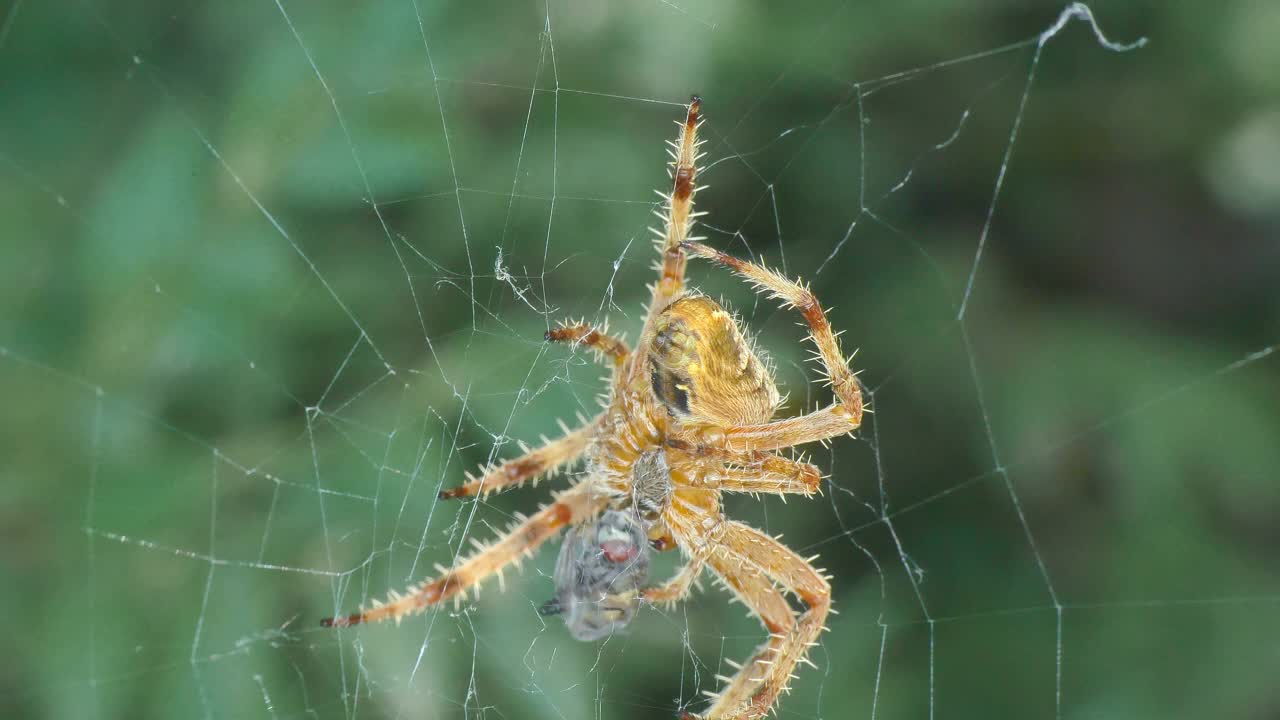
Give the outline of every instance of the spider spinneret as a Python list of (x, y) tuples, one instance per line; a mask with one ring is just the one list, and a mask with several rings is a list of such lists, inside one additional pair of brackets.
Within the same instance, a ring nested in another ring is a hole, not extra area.
[[(440, 492), (441, 498), (480, 497), (532, 481), (585, 457), (585, 465), (571, 487), (487, 546), (428, 581), (361, 612), (324, 620), (324, 626), (340, 627), (404, 617), (450, 599), (457, 603), (489, 576), (498, 575), (569, 526), (556, 567), (556, 597), (543, 608), (547, 614), (564, 613), (571, 634), (579, 639), (597, 640), (627, 625), (641, 602), (672, 605), (688, 596), (701, 572), (708, 570), (761, 621), (769, 637), (712, 698), (710, 707), (700, 716), (684, 712), (683, 717), (713, 720), (760, 719), (772, 709), (800, 664), (823, 632), (832, 601), (828, 576), (778, 540), (722, 514), (721, 494), (727, 492), (811, 495), (819, 490), (821, 474), (814, 465), (778, 454), (780, 450), (850, 434), (860, 426), (863, 410), (861, 388), (818, 301), (806, 287), (770, 269), (714, 250), (688, 235), (694, 218), (701, 100), (694, 95), (673, 147), (673, 187), (666, 200), (659, 246), (659, 269), (636, 350), (589, 323), (569, 323), (546, 332), (546, 340), (587, 346), (612, 368), (612, 381), (601, 413), (580, 427), (517, 458), (489, 468), (459, 487)], [(731, 315), (716, 302), (685, 287), (687, 257), (708, 258), (802, 316), (836, 399), (827, 407), (795, 417), (774, 419), (781, 401), (770, 369)], [(686, 560), (682, 568), (662, 585), (646, 587), (649, 554), (677, 548)], [(797, 597), (804, 610), (794, 610), (786, 595)]]

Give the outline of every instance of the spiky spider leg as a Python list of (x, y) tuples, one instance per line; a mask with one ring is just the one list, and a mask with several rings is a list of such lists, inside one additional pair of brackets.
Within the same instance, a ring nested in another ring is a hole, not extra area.
[(813, 495), (819, 488), (821, 473), (815, 466), (774, 456), (764, 462), (724, 467), (702, 481), (701, 486), (725, 492), (762, 493), (783, 495), (788, 494)]
[(810, 330), (809, 337), (815, 345), (829, 382), (838, 400), (835, 404), (803, 416), (750, 426), (740, 426), (723, 429), (723, 437), (708, 438), (730, 450), (741, 451), (778, 449), (804, 443), (823, 440), (852, 432), (861, 424), (863, 411), (861, 387), (839, 347), (839, 343), (819, 302), (809, 289), (768, 268), (745, 261), (696, 242), (685, 241), (681, 246), (690, 254), (713, 260), (743, 278), (757, 290), (782, 301), (783, 305), (798, 310), (804, 318)]
[(594, 434), (599, 417), (595, 419), (555, 440), (547, 442), (539, 448), (527, 451), (519, 457), (482, 469), (479, 479), (470, 473), (466, 474), (469, 481), (457, 487), (441, 490), (439, 494), (440, 500), (492, 494), (521, 484), (528, 480), (537, 478), (544, 474), (552, 472), (576, 460), (585, 450)]
[[(672, 450), (690, 457), (691, 461), (676, 460), (672, 465), (678, 465), (691, 486), (728, 492), (811, 495), (819, 491), (822, 476), (820, 470), (812, 464), (768, 453), (738, 453), (707, 446), (696, 446), (682, 441), (669, 439), (667, 445)], [(709, 469), (702, 469), (702, 461), (715, 459), (719, 463)]]
[(478, 545), (477, 552), (450, 570), (443, 570), (437, 578), (420, 584), (406, 594), (392, 593), (388, 601), (361, 612), (322, 620), (321, 624), (326, 627), (343, 627), (386, 620), (399, 620), (449, 599), (459, 602), (466, 596), (466, 591), (496, 573), (501, 581), (501, 573), (507, 565), (520, 562), (523, 556), (531, 553), (567, 525), (584, 521), (600, 511), (606, 503), (606, 498), (591, 494), (591, 483), (584, 482), (559, 495), (554, 502), (512, 528), (497, 541), (488, 546)]
[[(715, 714), (718, 708), (729, 710), (743, 707), (749, 703), (753, 692), (764, 681), (770, 663), (780, 651), (783, 641), (795, 626), (795, 617), (783, 594), (770, 582), (760, 582), (759, 570), (746, 566), (740, 557), (730, 554), (712, 558), (711, 567), (724, 583), (760, 620), (770, 634), (768, 640), (758, 648), (745, 664), (728, 662), (737, 672), (733, 678), (716, 673), (715, 678), (724, 686), (717, 692), (703, 691), (704, 695), (711, 697), (714, 704), (707, 717), (721, 717)], [(685, 718), (699, 717), (686, 712)]]
[[(683, 288), (686, 260), (680, 244), (687, 239), (693, 215), (693, 196), (695, 192), (697, 150), (699, 145), (697, 138), (697, 129), (700, 119), (701, 99), (695, 94), (691, 99), (685, 122), (680, 127), (676, 151), (673, 158), (673, 186), (668, 203), (662, 261), (662, 273), (655, 297), (671, 298)], [(665, 302), (654, 302), (653, 306), (665, 306)]]
[(576, 343), (591, 348), (604, 358), (610, 359), (615, 367), (621, 366), (629, 354), (629, 350), (625, 342), (609, 335), (603, 330), (586, 323), (572, 323), (546, 331), (545, 340), (553, 342)]
[[(695, 94), (691, 99), (685, 121), (677, 123), (680, 128), (676, 142), (672, 144), (672, 189), (669, 195), (662, 195), (666, 202), (662, 217), (664, 228), (660, 231), (654, 230), (661, 237), (659, 278), (653, 288), (641, 337), (646, 336), (658, 316), (684, 289), (687, 259), (681, 244), (688, 239), (694, 216), (694, 195), (698, 189), (695, 183), (697, 172), (698, 148), (701, 144), (696, 137), (701, 117), (701, 98)], [(638, 362), (632, 372), (641, 372), (642, 368)]]
[[(787, 690), (795, 666), (800, 662), (812, 663), (805, 657), (824, 629), (831, 602), (831, 591), (827, 579), (807, 561), (775, 539), (741, 523), (724, 521), (708, 533), (706, 541), (718, 548), (708, 559), (708, 565), (749, 609), (760, 618), (770, 637), (716, 696), (712, 707), (703, 715), (684, 714), (686, 718), (704, 718), (708, 720), (755, 720), (768, 714), (779, 694)], [(775, 584), (798, 597), (808, 608), (797, 618)]]

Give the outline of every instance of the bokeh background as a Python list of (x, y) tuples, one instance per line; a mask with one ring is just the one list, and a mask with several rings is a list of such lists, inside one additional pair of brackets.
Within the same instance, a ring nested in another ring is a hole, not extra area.
[[(507, 3), (10, 0), (0, 6), (0, 601), (9, 658), (0, 664), (0, 716), (73, 718), (656, 718), (689, 707), (760, 640), (760, 628), (712, 586), (671, 614), (647, 609), (624, 636), (584, 645), (535, 610), (550, 594), (554, 547), (476, 601), (391, 626), (327, 632), (316, 621), (403, 587), (548, 495), (547, 484), (479, 503), (436, 503), (435, 492), (594, 405), (602, 374), (583, 353), (543, 346), (542, 332), (564, 315), (603, 320), (634, 338), (653, 256), (647, 231), (680, 104), (695, 90), (706, 98), (707, 189), (698, 196), (709, 242), (809, 279), (857, 354), (876, 412), (859, 437), (813, 453), (832, 477), (813, 501), (734, 500), (731, 513), (777, 533), (833, 570), (838, 617), (780, 709), (782, 718), (1280, 718), (1280, 351), (1280, 5), (1267, 0), (1221, 3), (1095, 2), (1094, 11), (1111, 39), (1150, 42), (1129, 54), (1106, 51), (1078, 21), (1035, 50), (1063, 6), (1029, 1)], [(692, 279), (739, 310), (774, 356), (793, 413), (823, 401), (793, 317), (698, 263)]]

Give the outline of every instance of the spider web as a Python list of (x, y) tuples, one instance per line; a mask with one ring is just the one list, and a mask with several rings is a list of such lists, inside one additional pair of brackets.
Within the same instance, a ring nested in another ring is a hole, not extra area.
[[(1065, 161), (1044, 152), (1069, 124), (1105, 125), (1099, 79), (1127, 72), (1148, 49), (1102, 25), (1080, 4), (1017, 16), (1014, 29), (969, 25), (936, 9), (891, 11), (842, 2), (778, 14), (714, 2), (445, 7), (417, 0), (371, 3), (135, 4), (16, 0), (0, 23), (0, 87), (17, 89), (0, 134), (8, 272), (0, 360), (11, 449), (10, 556), (21, 593), (4, 600), (18, 646), (0, 681), (11, 716), (626, 718), (693, 710), (763, 637), (758, 625), (711, 584), (673, 612), (646, 609), (626, 633), (599, 644), (578, 643), (536, 611), (550, 595), (554, 548), (460, 607), (442, 606), (397, 625), (326, 631), (316, 622), (417, 582), (545, 499), (554, 480), (475, 503), (437, 501), (438, 490), (595, 410), (602, 374), (587, 354), (540, 341), (560, 318), (583, 316), (635, 336), (654, 256), (648, 239), (663, 153), (691, 90), (706, 97), (705, 234), (710, 243), (809, 280), (856, 355), (874, 412), (858, 437), (814, 452), (829, 479), (813, 501), (732, 499), (729, 513), (775, 534), (834, 573), (836, 617), (778, 712), (791, 718), (1256, 716), (1279, 703), (1273, 684), (1280, 601), (1275, 562), (1255, 548), (1275, 538), (1264, 508), (1276, 509), (1276, 333), (1250, 345), (1206, 333), (1202, 342), (1144, 320), (1138, 301), (1115, 295), (1099, 308), (1061, 288), (1028, 300), (1017, 258), (1081, 264), (1141, 231), (1039, 214), (1053, 188), (1040, 163), (1089, 183), (1107, 141)], [(792, 414), (826, 402), (790, 315), (697, 261), (690, 280), (738, 309), (774, 357)], [(48, 43), (83, 54), (67, 84), (43, 86), (32, 62)], [(1146, 248), (1161, 272), (1179, 244)], [(656, 577), (672, 572), (674, 558), (657, 558)], [(978, 166), (981, 182), (952, 173)]]

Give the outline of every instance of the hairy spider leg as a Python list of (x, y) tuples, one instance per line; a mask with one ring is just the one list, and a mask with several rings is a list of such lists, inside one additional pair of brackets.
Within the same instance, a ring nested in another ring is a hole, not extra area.
[[(737, 672), (733, 678), (718, 673), (714, 676), (723, 686), (718, 692), (702, 691), (713, 700), (712, 713), (717, 708), (728, 710), (744, 707), (749, 703), (752, 695), (765, 679), (769, 664), (778, 653), (785, 638), (795, 625), (795, 617), (789, 604), (781, 592), (770, 582), (759, 582), (760, 570), (751, 567), (745, 568), (741, 558), (727, 554), (713, 555), (709, 563), (726, 587), (756, 615), (769, 633), (769, 637), (744, 664), (729, 663)], [(686, 712), (685, 718), (698, 717)]]
[(468, 481), (462, 485), (440, 491), (438, 497), (442, 499), (448, 499), (488, 495), (518, 486), (531, 479), (536, 483), (539, 477), (552, 472), (578, 459), (587, 448), (601, 418), (597, 416), (593, 420), (555, 440), (550, 441), (539, 447), (511, 460), (481, 469), (479, 477), (467, 472)]
[[(689, 486), (727, 492), (812, 495), (819, 491), (822, 477), (820, 470), (812, 464), (765, 452), (745, 453), (731, 452), (708, 446), (696, 446), (676, 440), (668, 440), (668, 446), (672, 448), (678, 459), (673, 462)], [(707, 460), (715, 461), (710, 467), (705, 464)]]
[(587, 323), (572, 323), (545, 332), (545, 339), (552, 342), (575, 343), (591, 348), (601, 357), (611, 360), (615, 368), (621, 366), (629, 355), (629, 349), (625, 342), (609, 335), (605, 331)]
[[(676, 123), (681, 127), (671, 153), (673, 183), (670, 195), (663, 195), (666, 203), (662, 216), (664, 227), (659, 234), (662, 238), (659, 278), (654, 286), (641, 336), (648, 337), (659, 313), (683, 291), (685, 284), (686, 256), (681, 244), (688, 240), (693, 218), (694, 196), (698, 188), (695, 183), (697, 174), (698, 146), (697, 131), (700, 120), (701, 98), (694, 94), (691, 99), (685, 121)], [(636, 362), (632, 368), (632, 375), (644, 372), (643, 363)]]
[(726, 466), (703, 480), (699, 486), (726, 492), (763, 493), (784, 495), (788, 494), (813, 495), (819, 488), (821, 473), (815, 466), (779, 457), (771, 457), (760, 463)]
[[(704, 718), (708, 720), (755, 720), (768, 714), (779, 694), (787, 690), (795, 666), (801, 661), (812, 664), (805, 655), (824, 629), (831, 602), (830, 584), (820, 571), (776, 539), (742, 523), (724, 521), (716, 525), (700, 540), (717, 549), (707, 559), (708, 566), (762, 622), (769, 633), (769, 638), (716, 696), (711, 708), (703, 715), (684, 714), (686, 718)], [(797, 617), (779, 591), (778, 586), (798, 597), (807, 609)]]
[(745, 425), (720, 428), (710, 428), (702, 432), (701, 441), (736, 452), (777, 450), (812, 442), (820, 442), (853, 432), (860, 424), (842, 403), (837, 403), (804, 415), (753, 425)]
[(809, 289), (768, 268), (745, 261), (696, 242), (685, 241), (681, 246), (690, 254), (713, 260), (747, 281), (756, 290), (781, 301), (783, 305), (800, 311), (810, 330), (809, 338), (815, 344), (827, 378), (838, 400), (832, 405), (805, 415), (756, 425), (737, 426), (718, 430), (708, 440), (734, 451), (771, 450), (827, 439), (852, 432), (861, 424), (863, 412), (862, 392), (858, 381), (840, 350), (837, 338), (821, 305)]
[(603, 509), (607, 501), (603, 495), (593, 494), (591, 482), (584, 482), (556, 496), (555, 501), (530, 517), (512, 527), (488, 547), (477, 543), (477, 551), (450, 570), (443, 570), (437, 578), (422, 583), (404, 594), (392, 593), (387, 602), (375, 602), (373, 608), (349, 615), (330, 618), (320, 621), (324, 627), (342, 627), (387, 620), (399, 620), (451, 598), (458, 602), (465, 598), (466, 591), (496, 573), (499, 577), (508, 565), (517, 564), (567, 525), (585, 522)]

